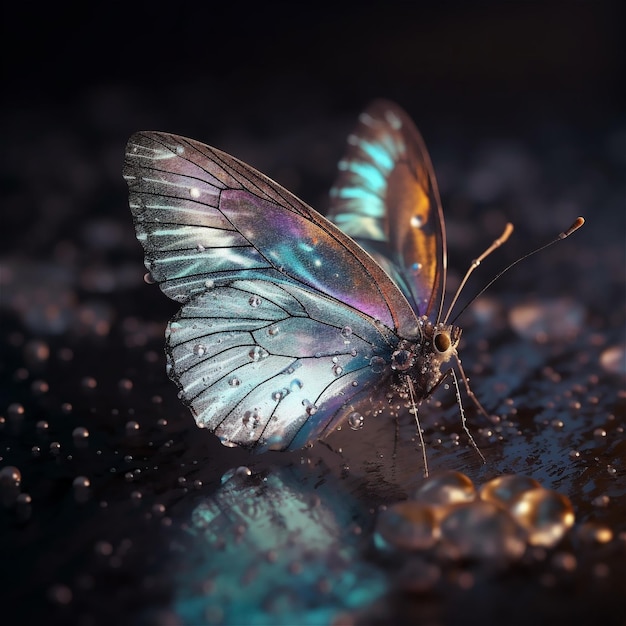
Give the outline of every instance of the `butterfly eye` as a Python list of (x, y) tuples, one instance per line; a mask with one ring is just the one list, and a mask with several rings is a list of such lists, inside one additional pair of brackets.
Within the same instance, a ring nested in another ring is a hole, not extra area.
[(451, 344), (451, 340), (449, 334), (443, 332), (435, 335), (433, 341), (434, 345), (438, 352), (445, 353), (449, 349)]

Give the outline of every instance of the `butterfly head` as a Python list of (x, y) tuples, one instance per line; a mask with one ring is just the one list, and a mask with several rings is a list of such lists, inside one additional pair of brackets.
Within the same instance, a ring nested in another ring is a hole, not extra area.
[(441, 378), (441, 367), (457, 354), (457, 347), (459, 343), (462, 331), (459, 327), (440, 323), (434, 324), (424, 316), (419, 321), (419, 334), (417, 340), (411, 341), (403, 339), (398, 344), (391, 358), (391, 368), (399, 374), (410, 376), (418, 394), (422, 398), (428, 397)]

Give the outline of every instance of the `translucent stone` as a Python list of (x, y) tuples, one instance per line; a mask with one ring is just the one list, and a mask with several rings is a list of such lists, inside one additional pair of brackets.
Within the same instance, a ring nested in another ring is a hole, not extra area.
[(451, 508), (448, 514), (441, 520), (442, 547), (445, 555), (453, 559), (473, 558), (501, 560), (517, 560), (524, 554), (526, 547), (524, 531), (505, 510), (492, 503), (478, 500), (474, 502), (459, 504)]
[(448, 505), (473, 501), (476, 496), (476, 490), (471, 480), (465, 475), (459, 472), (453, 471), (445, 471), (445, 472), (433, 474), (427, 479), (423, 483), (416, 491), (412, 499), (424, 504), (435, 505)]
[(379, 513), (375, 530), (375, 544), (382, 549), (411, 550), (421, 550), (431, 548), (438, 540), (440, 531), (434, 511), (431, 507), (412, 501), (395, 503)]
[(534, 546), (551, 547), (557, 544), (573, 524), (575, 520), (575, 514), (571, 503), (567, 497), (554, 491), (539, 487), (524, 492), (513, 502), (509, 509), (514, 518), (528, 532), (528, 543)]
[(506, 508), (521, 495), (529, 490), (539, 488), (541, 484), (532, 478), (520, 475), (502, 475), (485, 483), (481, 488), (479, 495), (482, 500), (491, 502)]

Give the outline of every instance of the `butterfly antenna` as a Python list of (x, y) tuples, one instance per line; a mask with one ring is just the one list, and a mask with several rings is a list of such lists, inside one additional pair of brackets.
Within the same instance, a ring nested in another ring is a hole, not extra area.
[(563, 231), (555, 238), (549, 242), (533, 250), (519, 258), (501, 271), (474, 296), (461, 310), (454, 318), (450, 324), (454, 324), (455, 322), (469, 306), (487, 290), (494, 282), (520, 262), (537, 253), (568, 237), (582, 226), (585, 222), (584, 217), (578, 217), (567, 230)]
[(408, 375), (405, 378), (409, 392), (411, 406), (415, 419), (421, 447), (422, 449), (424, 468), (424, 476), (426, 479), (429, 475), (428, 464), (424, 439), (418, 416), (418, 409), (415, 400), (415, 394), (412, 380)]
[(513, 231), (513, 226), (511, 223), (507, 223), (501, 236), (495, 240), (493, 242), (479, 257), (473, 260), (458, 288), (448, 309), (448, 311), (442, 323), (445, 325), (457, 301), (460, 294), (472, 273), (479, 266), (481, 262), (495, 250), (507, 241)]

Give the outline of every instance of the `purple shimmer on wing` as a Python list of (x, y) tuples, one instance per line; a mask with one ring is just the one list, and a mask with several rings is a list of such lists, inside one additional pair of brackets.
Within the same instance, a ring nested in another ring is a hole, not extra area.
[[(377, 286), (361, 262), (351, 251), (339, 244), (334, 234), (310, 221), (303, 220), (300, 215), (288, 209), (263, 200), (245, 191), (235, 191), (230, 190), (221, 193), (220, 210), (240, 233), (277, 269), (297, 281), (346, 304), (393, 328), (394, 321), (383, 295), (377, 291)], [(259, 222), (263, 222), (265, 226), (259, 228)]]

